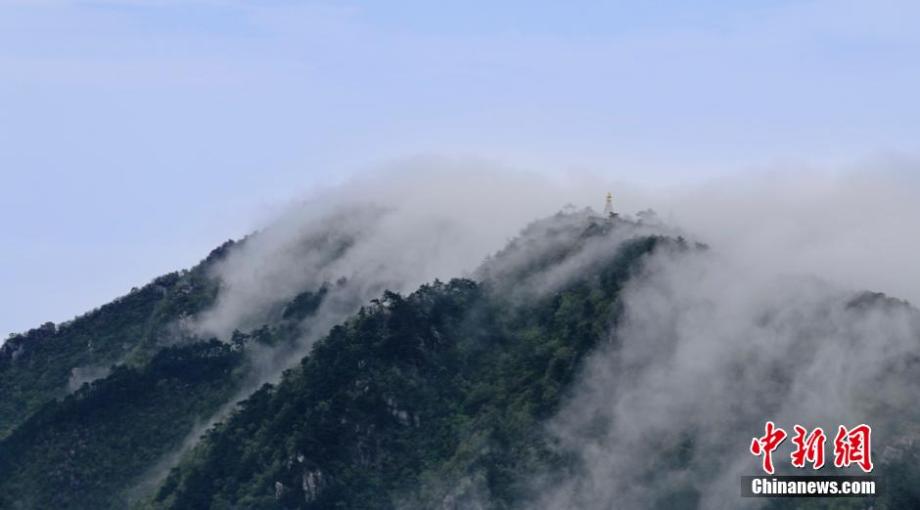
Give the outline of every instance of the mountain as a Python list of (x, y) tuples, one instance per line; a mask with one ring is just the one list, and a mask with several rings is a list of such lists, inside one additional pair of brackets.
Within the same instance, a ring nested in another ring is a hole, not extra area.
[(216, 249), (200, 264), (191, 270), (164, 275), (118, 299), (97, 309), (59, 325), (50, 322), (20, 335), (12, 335), (0, 347), (0, 427), (0, 440), (8, 435), (29, 416), (45, 404), (71, 393), (85, 383), (105, 375), (113, 364), (142, 365), (164, 344), (175, 341), (175, 323), (182, 318), (193, 315), (213, 305), (218, 286), (207, 274), (210, 267), (224, 256), (234, 243), (229, 242)]
[[(44, 326), (9, 339), (0, 350), (0, 508), (134, 508), (157, 509), (306, 508), (606, 508), (620, 500), (625, 507), (719, 507), (707, 499), (706, 438), (691, 421), (674, 436), (659, 435), (631, 470), (650, 493), (606, 496), (592, 455), (619, 456), (621, 445), (607, 437), (648, 419), (634, 412), (627, 388), (633, 381), (656, 396), (683, 375), (673, 358), (676, 345), (654, 345), (663, 334), (636, 341), (636, 333), (665, 325), (675, 336), (708, 326), (683, 319), (661, 296), (681, 295), (676, 285), (688, 285), (691, 295), (704, 295), (698, 261), (714, 258), (711, 248), (685, 239), (647, 214), (639, 220), (603, 217), (584, 211), (561, 213), (535, 222), (466, 278), (429, 282), (404, 295), (381, 287), (378, 280), (330, 271), (360, 240), (362, 228), (342, 229), (338, 223), (295, 244), (294, 260), (313, 260), (308, 276), (297, 277), (263, 305), (250, 300), (238, 329), (226, 335), (213, 334), (218, 305), (229, 301), (219, 270), (259, 236), (219, 247), (195, 268), (163, 277), (67, 324)], [(905, 321), (905, 352), (878, 382), (878, 395), (861, 397), (866, 407), (889, 416), (877, 425), (878, 472), (886, 482), (877, 499), (773, 500), (769, 504), (785, 508), (905, 508), (918, 505), (912, 413), (891, 406), (915, 396), (912, 375), (920, 354), (914, 324), (920, 314), (906, 303), (873, 293), (836, 294), (784, 283), (815, 298), (793, 304), (795, 313), (763, 303), (753, 322), (772, 332), (791, 327), (805, 349), (813, 343), (816, 358), (825, 344), (815, 332), (833, 323), (832, 337), (845, 338), (882, 319), (887, 324)], [(774, 361), (771, 383), (795, 391), (784, 361)], [(617, 402), (616, 412), (584, 404)], [(737, 498), (724, 501), (726, 509), (742, 506)], [(665, 379), (647, 379), (651, 367)], [(701, 356), (718, 358), (728, 347)], [(736, 456), (748, 460), (744, 444)], [(748, 424), (749, 412), (736, 411)], [(759, 361), (747, 358), (753, 372)]]

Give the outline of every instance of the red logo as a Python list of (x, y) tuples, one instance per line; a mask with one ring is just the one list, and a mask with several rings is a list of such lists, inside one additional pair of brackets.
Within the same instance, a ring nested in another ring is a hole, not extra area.
[[(834, 465), (840, 469), (855, 464), (868, 474), (874, 468), (871, 459), (871, 427), (864, 423), (848, 429), (841, 425), (834, 440)], [(825, 448), (827, 437), (821, 427), (814, 428), (811, 432), (799, 425), (794, 425), (795, 435), (791, 438), (795, 448), (791, 455), (791, 465), (797, 468), (803, 468), (809, 463), (814, 470), (821, 469), (825, 463)], [(774, 474), (773, 453), (787, 437), (787, 432), (770, 421), (766, 421), (764, 436), (752, 438), (750, 452), (756, 456), (762, 456), (762, 469), (769, 474)]]
[(834, 441), (834, 463), (836, 467), (847, 467), (853, 464), (857, 464), (863, 471), (867, 473), (872, 471), (873, 467), (871, 460), (871, 427), (865, 424), (861, 424), (848, 430), (843, 425), (839, 426), (837, 434)]
[(750, 448), (751, 453), (757, 456), (763, 455), (762, 464), (763, 470), (769, 474), (774, 474), (774, 468), (772, 458), (772, 453), (785, 439), (787, 435), (785, 431), (780, 428), (776, 428), (772, 421), (767, 421), (765, 427), (765, 433), (763, 437), (753, 439)]
[(795, 435), (792, 440), (796, 447), (795, 451), (791, 455), (793, 467), (804, 468), (807, 461), (812, 464), (812, 468), (816, 470), (822, 468), (825, 461), (824, 452), (826, 440), (826, 436), (822, 428), (818, 427), (806, 436), (807, 429), (799, 425), (794, 425)]

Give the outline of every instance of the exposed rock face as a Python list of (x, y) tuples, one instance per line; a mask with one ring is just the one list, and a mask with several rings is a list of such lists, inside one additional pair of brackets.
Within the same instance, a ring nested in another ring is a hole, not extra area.
[(318, 469), (316, 470), (308, 471), (304, 472), (302, 479), (302, 488), (305, 495), (305, 499), (308, 504), (316, 500), (324, 484), (323, 473)]

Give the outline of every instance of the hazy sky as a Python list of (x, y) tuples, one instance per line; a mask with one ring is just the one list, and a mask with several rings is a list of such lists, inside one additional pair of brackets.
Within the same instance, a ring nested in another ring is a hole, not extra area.
[(75, 316), (165, 272), (192, 265), (225, 238), (242, 236), (284, 200), (395, 159), (420, 154), (474, 155), (521, 168), (550, 172), (575, 169), (651, 183), (684, 183), (712, 176), (786, 164), (832, 166), (878, 156), (920, 154), (920, 32), (916, 31), (920, 3), (909, 1), (835, 1), (491, 2), (330, 2), (186, 0), (0, 0), (0, 335)]

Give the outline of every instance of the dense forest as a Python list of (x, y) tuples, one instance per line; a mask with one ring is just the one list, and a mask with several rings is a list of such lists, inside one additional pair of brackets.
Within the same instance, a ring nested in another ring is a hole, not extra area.
[[(579, 212), (556, 215), (534, 223), (466, 278), (430, 282), (405, 295), (386, 290), (305, 347), (302, 332), (319, 321), (320, 310), (346, 279), (302, 289), (267, 315), (264, 323), (226, 338), (206, 338), (181, 325), (215, 304), (221, 287), (211, 268), (241, 243), (225, 243), (193, 269), (163, 276), (113, 302), (62, 325), (49, 324), (8, 339), (0, 349), (0, 508), (307, 509), (528, 508), (535, 504), (538, 487), (579, 471), (578, 459), (556, 443), (544, 428), (569, 396), (589, 356), (598, 349), (616, 350), (624, 287), (641, 278), (651, 255), (702, 252), (710, 248), (643, 222)], [(770, 508), (907, 508), (920, 503), (911, 457), (918, 454), (910, 443), (899, 456), (879, 467), (887, 482), (879, 499), (773, 500)], [(655, 507), (695, 508), (700, 498), (692, 487), (679, 487), (657, 499)], [(675, 451), (659, 461), (680, 466), (682, 453)], [(266, 376), (266, 366), (280, 372)]]

